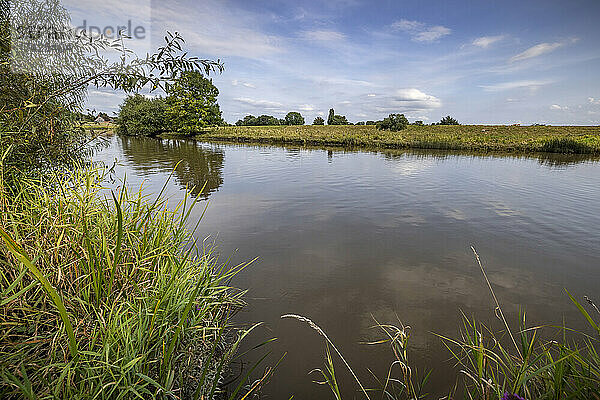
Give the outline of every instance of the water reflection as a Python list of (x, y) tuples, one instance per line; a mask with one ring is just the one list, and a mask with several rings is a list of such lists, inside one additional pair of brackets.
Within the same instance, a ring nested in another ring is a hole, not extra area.
[[(205, 147), (197, 141), (191, 140), (161, 140), (146, 138), (118, 137), (123, 153), (131, 164), (132, 168), (143, 174), (158, 172), (171, 172), (177, 163), (181, 162), (174, 173), (177, 181), (181, 186), (190, 188), (192, 196), (199, 196), (205, 199), (213, 192), (217, 191), (223, 183), (222, 173), (224, 161), (224, 153), (221, 149)], [(204, 191), (200, 192), (205, 183)]]

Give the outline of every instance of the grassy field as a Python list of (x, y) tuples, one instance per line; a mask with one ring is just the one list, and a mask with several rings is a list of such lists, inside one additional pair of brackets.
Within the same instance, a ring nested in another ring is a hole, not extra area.
[(385, 148), (408, 148), (522, 152), (540, 152), (594, 154), (600, 154), (600, 127), (582, 126), (495, 126), (473, 125), (445, 126), (411, 126), (400, 132), (380, 131), (373, 126), (308, 126), (223, 127), (215, 128), (197, 135), (199, 139), (223, 141), (292, 144), (326, 146)]

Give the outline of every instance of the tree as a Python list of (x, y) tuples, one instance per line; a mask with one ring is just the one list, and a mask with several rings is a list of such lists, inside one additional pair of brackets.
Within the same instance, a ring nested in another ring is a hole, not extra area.
[(335, 114), (337, 115), (334, 115), (333, 119), (330, 125), (347, 125), (349, 124), (345, 116), (339, 115)]
[(438, 125), (459, 125), (459, 122), (455, 119), (450, 116), (445, 116), (447, 117), (442, 118)]
[(285, 116), (284, 120), (286, 125), (304, 125), (305, 121), (304, 119), (299, 112), (290, 112)]
[(139, 94), (135, 94), (127, 97), (120, 107), (119, 113), (117, 119), (118, 124), (117, 133), (125, 135), (136, 136), (148, 136), (152, 137), (171, 129), (171, 124), (167, 115), (167, 102), (163, 97), (148, 98)]
[(255, 126), (257, 123), (257, 118), (252, 115), (247, 115), (242, 119), (238, 120), (236, 123), (237, 126)]
[(279, 119), (269, 115), (260, 115), (260, 116), (256, 118), (256, 125), (261, 126), (265, 126), (280, 125)]
[(390, 115), (377, 123), (377, 129), (382, 130), (398, 131), (406, 128), (409, 123), (406, 117), (402, 114), (390, 114)]
[(371, 120), (369, 120), (364, 124), (369, 125), (376, 125), (376, 122)]
[(313, 122), (313, 125), (324, 125), (324, 119), (321, 117), (319, 116), (315, 118)]
[(363, 126), (365, 125), (365, 122), (363, 121), (359, 121), (354, 125), (358, 125)]
[(175, 82), (174, 84), (167, 87), (167, 114), (173, 131), (185, 133), (192, 133), (200, 131), (205, 127), (212, 126), (221, 125), (223, 121), (217, 99), (219, 91), (213, 84), (212, 80), (205, 78), (201, 72), (197, 71), (189, 71), (183, 73)]
[(328, 125), (332, 125), (334, 120), (335, 113), (333, 108), (332, 107), (329, 111), (327, 122)]
[(425, 125), (424, 124), (422, 120), (418, 120), (414, 122), (414, 125), (421, 126)]

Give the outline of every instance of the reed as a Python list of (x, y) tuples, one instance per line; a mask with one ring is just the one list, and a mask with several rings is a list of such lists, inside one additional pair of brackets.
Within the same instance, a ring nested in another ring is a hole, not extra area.
[[(97, 169), (86, 169), (40, 181), (23, 179), (15, 196), (3, 199), (0, 233), (0, 304), (0, 397), (36, 399), (131, 399), (135, 398), (182, 399), (210, 399), (223, 396), (227, 366), (235, 360), (239, 344), (252, 330), (235, 330), (229, 322), (231, 317), (243, 304), (243, 292), (229, 286), (230, 279), (248, 264), (232, 267), (220, 262), (210, 246), (196, 243), (187, 222), (196, 201), (187, 196), (175, 207), (168, 207), (162, 192), (156, 197), (148, 197), (142, 189), (131, 190), (124, 184), (116, 192), (104, 188), (105, 171)], [(234, 396), (246, 393), (247, 382), (238, 380)]]

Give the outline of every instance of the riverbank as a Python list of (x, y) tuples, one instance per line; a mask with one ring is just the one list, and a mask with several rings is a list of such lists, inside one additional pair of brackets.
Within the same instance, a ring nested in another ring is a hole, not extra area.
[(196, 202), (186, 195), (173, 212), (162, 193), (151, 197), (140, 189), (128, 190), (126, 185), (107, 193), (108, 177), (106, 169), (75, 170), (45, 178), (44, 183), (31, 179), (22, 179), (14, 196), (0, 199), (0, 259), (2, 263), (0, 285), (0, 322), (3, 332), (0, 342), (0, 398), (151, 398), (157, 393), (164, 393), (164, 398), (215, 398), (228, 389), (223, 383), (241, 340), (252, 330), (237, 329), (229, 321), (244, 304), (242, 291), (229, 286), (230, 280), (248, 264), (231, 267), (220, 263), (210, 247), (196, 248), (193, 232), (187, 229), (187, 219)]
[(585, 154), (600, 154), (600, 128), (589, 126), (497, 126), (475, 125), (441, 126), (418, 126), (412, 125), (402, 131), (394, 132), (377, 130), (374, 126), (318, 126), (307, 125), (303, 126), (217, 127), (194, 136), (199, 139), (215, 141), (245, 142), (343, 147), (360, 147), (394, 149), (406, 148), (514, 152), (539, 152)]

